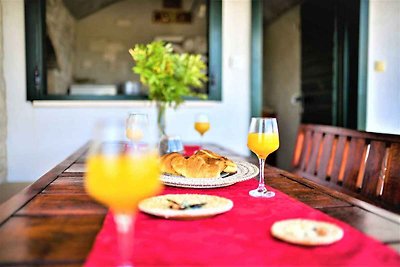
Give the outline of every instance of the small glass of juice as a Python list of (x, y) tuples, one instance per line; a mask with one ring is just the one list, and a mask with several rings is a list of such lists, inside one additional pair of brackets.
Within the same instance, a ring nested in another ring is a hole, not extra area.
[(205, 114), (198, 114), (195, 119), (194, 129), (201, 135), (201, 139), (200, 146), (204, 145), (203, 144), (203, 137), (206, 132), (210, 129), (210, 123), (207, 115)]

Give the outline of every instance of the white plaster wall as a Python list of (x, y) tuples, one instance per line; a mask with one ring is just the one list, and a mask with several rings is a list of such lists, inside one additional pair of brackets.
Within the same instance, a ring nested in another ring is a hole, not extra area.
[[(367, 102), (367, 118), (366, 127), (367, 131), (400, 134), (400, 1), (396, 0), (370, 0), (369, 25), (368, 79)], [(374, 67), (376, 61), (384, 61), (386, 66), (386, 71), (382, 72), (375, 72)]]
[[(92, 128), (98, 118), (113, 117), (125, 117), (128, 111), (133, 110), (147, 112), (154, 120), (155, 114), (154, 108), (147, 106), (117, 107), (89, 108), (33, 107), (31, 103), (26, 101), (25, 49), (24, 30), (24, 7), (23, 0), (1, 0), (3, 12), (4, 67), (7, 96), (8, 132), (7, 144), (8, 148), (8, 181), (33, 181), (67, 157), (90, 138)], [(205, 135), (205, 141), (213, 141), (240, 153), (247, 154), (246, 141), (250, 110), (250, 86), (249, 73), (251, 5), (250, 0), (225, 0), (223, 4), (223, 75), (222, 79), (223, 95), (223, 102), (210, 104), (205, 108), (191, 106), (183, 107), (176, 111), (167, 112), (167, 132), (181, 135), (185, 141), (198, 141), (198, 135), (193, 129), (193, 120), (196, 113), (205, 112), (209, 114), (212, 125), (210, 132)], [(235, 60), (241, 63), (236, 65)]]
[(0, 5), (0, 35), (1, 33), (0, 40), (0, 61), (1, 59), (0, 66), (0, 184), (5, 181), (6, 177), (7, 169), (7, 149), (6, 144), (7, 124), (6, 101), (6, 91), (4, 82), (3, 67), (2, 60), (3, 62), (3, 51), (2, 28), (2, 9)]
[(277, 152), (277, 166), (290, 171), (292, 157), (299, 125), (301, 108), (299, 104), (291, 105), (291, 96), (300, 94), (301, 80), (300, 72), (301, 66), (301, 58), (300, 6), (296, 6), (285, 13), (264, 29), (264, 62), (263, 105), (273, 110), (277, 115), (280, 138), (280, 146)]

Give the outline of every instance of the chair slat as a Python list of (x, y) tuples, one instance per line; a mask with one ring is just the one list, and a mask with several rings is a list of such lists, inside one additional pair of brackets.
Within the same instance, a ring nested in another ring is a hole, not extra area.
[(302, 151), (304, 147), (304, 140), (305, 136), (304, 129), (300, 127), (298, 132), (295, 146), (295, 150), (293, 154), (293, 159), (292, 166), (295, 166), (293, 167), (298, 168), (300, 164), (300, 160)]
[(319, 161), (317, 173), (317, 176), (321, 179), (325, 180), (327, 176), (327, 173), (329, 162), (331, 155), (333, 143), (335, 137), (331, 134), (326, 134), (323, 139), (322, 147), (322, 151), (320, 157), (319, 156)]
[(379, 141), (371, 141), (370, 145), (370, 149), (367, 161), (366, 162), (366, 166), (361, 190), (361, 194), (372, 198), (376, 198), (377, 196), (376, 192), (377, 190), (379, 176), (381, 171), (382, 161), (384, 157), (386, 148), (386, 143)]
[(337, 183), (339, 180), (339, 175), (342, 164), (342, 162), (344, 154), (345, 146), (347, 141), (347, 137), (345, 136), (339, 136), (337, 143), (336, 148), (333, 165), (331, 176), (330, 178), (333, 183)]
[(382, 195), (382, 199), (384, 202), (391, 203), (396, 207), (400, 209), (400, 143), (391, 143), (389, 158), (386, 175), (385, 177), (383, 191)]
[(360, 138), (352, 138), (350, 142), (349, 147), (347, 161), (345, 167), (343, 182), (343, 186), (353, 191), (357, 191), (358, 190), (356, 185), (359, 172), (361, 168), (363, 152), (364, 152), (365, 140)]
[(333, 170), (334, 160), (336, 155), (336, 151), (338, 140), (338, 139), (336, 136), (333, 141), (330, 155), (329, 160), (327, 172), (327, 180), (331, 178), (332, 170)]
[(303, 149), (301, 155), (301, 159), (300, 168), (301, 170), (305, 170), (306, 167), (308, 162), (308, 159), (310, 152), (312, 141), (312, 132), (310, 131), (306, 131), (305, 133), (305, 137)]
[(322, 138), (322, 134), (321, 132), (317, 132), (313, 134), (311, 149), (309, 158), (307, 166), (306, 172), (311, 174), (314, 175), (316, 171), (317, 165), (316, 167), (317, 158), (319, 153), (320, 145)]

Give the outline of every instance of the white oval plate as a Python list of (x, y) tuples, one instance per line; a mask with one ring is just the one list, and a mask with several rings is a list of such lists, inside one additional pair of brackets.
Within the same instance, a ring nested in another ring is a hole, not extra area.
[(161, 175), (161, 181), (166, 185), (177, 187), (194, 188), (214, 188), (223, 187), (227, 186), (256, 177), (259, 173), (258, 167), (253, 164), (247, 162), (241, 161), (234, 161), (237, 165), (238, 169), (236, 173), (225, 177), (213, 178), (186, 178), (181, 176), (165, 175)]
[[(226, 198), (211, 195), (195, 194), (168, 194), (166, 195), (156, 196), (142, 200), (139, 204), (139, 210), (145, 213), (159, 217), (175, 219), (196, 219), (214, 216), (218, 214), (225, 213), (233, 208), (233, 202)], [(185, 203), (189, 205), (195, 204), (206, 203), (205, 205), (199, 208), (180, 210), (170, 209), (171, 202), (166, 199), (172, 200), (178, 203)]]

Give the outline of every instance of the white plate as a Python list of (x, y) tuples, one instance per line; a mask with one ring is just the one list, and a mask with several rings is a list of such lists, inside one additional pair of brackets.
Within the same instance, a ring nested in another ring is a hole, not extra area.
[[(148, 214), (164, 218), (179, 219), (195, 219), (209, 217), (226, 212), (232, 209), (233, 205), (232, 201), (226, 198), (211, 195), (195, 194), (168, 194), (166, 195), (156, 196), (144, 200), (139, 203), (139, 210)], [(194, 204), (206, 203), (205, 205), (199, 208), (180, 210), (170, 209), (171, 202), (167, 200), (169, 199), (179, 203), (185, 203), (189, 205)]]
[(253, 164), (247, 162), (241, 161), (234, 161), (237, 165), (238, 169), (236, 173), (227, 176), (223, 176), (218, 178), (186, 178), (181, 176), (165, 175), (161, 175), (161, 181), (166, 185), (177, 187), (194, 188), (215, 188), (228, 186), (242, 181), (248, 180), (257, 176), (259, 172), (258, 167)]

